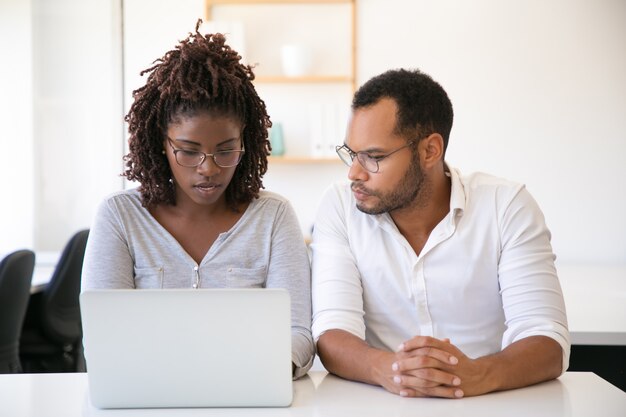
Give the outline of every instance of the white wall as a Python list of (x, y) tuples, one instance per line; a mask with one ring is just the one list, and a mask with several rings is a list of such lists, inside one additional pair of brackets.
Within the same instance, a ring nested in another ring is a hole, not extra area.
[(122, 148), (121, 103), (121, 73), (120, 2), (93, 0), (33, 0), (34, 117), (35, 169), (35, 247), (39, 250), (59, 250), (76, 230), (90, 226), (96, 207), (104, 195), (121, 188), (122, 182), (119, 176), (122, 166), (119, 156)]
[[(626, 2), (619, 0), (529, 0), (521, 2), (482, 0), (468, 2), (449, 0), (432, 1), (364, 0), (360, 3), (360, 78), (364, 80), (389, 68), (405, 66), (418, 67), (429, 73), (446, 88), (454, 105), (456, 116), (447, 160), (465, 171), (482, 170), (526, 183), (542, 207), (553, 234), (553, 244), (560, 261), (626, 263), (626, 166)], [(381, 14), (383, 2), (387, 11)]]
[(120, 1), (78, 0), (3, 0), (0, 4), (2, 59), (0, 78), (2, 104), (0, 115), (3, 128), (0, 173), (6, 184), (0, 209), (0, 253), (26, 246), (38, 250), (60, 250), (74, 232), (90, 225), (96, 206), (104, 194), (121, 188), (122, 183), (118, 175), (121, 171), (122, 128), (121, 121), (121, 60)]
[(194, 29), (197, 19), (204, 17), (204, 0), (153, 1), (149, 0), (123, 0), (124, 33), (124, 93), (125, 103), (124, 114), (126, 114), (132, 103), (132, 91), (144, 85), (148, 75), (142, 77), (138, 74), (143, 70), (149, 68), (155, 60), (162, 57), (164, 53), (173, 48)]
[(2, 53), (0, 60), (0, 124), (2, 131), (0, 138), (0, 176), (2, 184), (2, 190), (0, 202), (0, 254), (23, 248), (32, 248), (34, 241), (34, 226), (33, 222), (34, 204), (33, 142), (32, 85), (31, 11), (31, 2), (22, 0), (1, 0), (0, 5), (0, 49)]

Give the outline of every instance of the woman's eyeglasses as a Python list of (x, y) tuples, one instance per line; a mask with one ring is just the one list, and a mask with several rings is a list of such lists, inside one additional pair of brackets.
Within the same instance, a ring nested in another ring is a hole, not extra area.
[(212, 158), (214, 163), (218, 166), (224, 168), (232, 167), (238, 165), (245, 151), (243, 144), (241, 150), (235, 150), (219, 151), (212, 154), (199, 151), (196, 151), (180, 149), (175, 148), (170, 138), (168, 137), (168, 141), (173, 151), (176, 161), (180, 166), (187, 167), (197, 167), (203, 164), (208, 157)]

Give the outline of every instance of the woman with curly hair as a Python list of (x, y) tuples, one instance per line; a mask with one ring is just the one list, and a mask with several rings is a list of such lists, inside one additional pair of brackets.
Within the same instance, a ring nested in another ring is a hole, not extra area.
[(146, 84), (133, 92), (134, 101), (126, 118), (129, 126), (129, 153), (125, 157), (126, 169), (123, 176), (140, 184), (138, 188), (119, 192), (110, 196), (101, 204), (91, 229), (83, 266), (83, 290), (103, 288), (203, 288), (252, 287), (285, 288), (291, 295), (292, 339), (292, 359), (295, 378), (304, 375), (313, 363), (314, 347), (311, 332), (310, 266), (301, 230), (293, 208), (282, 196), (261, 190), (270, 148), (266, 133), (271, 124), (264, 102), (260, 99), (252, 83), (254, 76), (251, 67), (241, 64), (239, 54), (229, 47), (221, 34), (201, 35), (198, 21), (195, 31), (141, 74), (149, 73)]

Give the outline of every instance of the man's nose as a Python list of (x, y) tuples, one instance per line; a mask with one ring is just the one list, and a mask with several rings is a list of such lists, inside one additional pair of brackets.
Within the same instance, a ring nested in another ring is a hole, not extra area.
[(364, 181), (368, 179), (369, 171), (365, 170), (359, 161), (355, 158), (350, 166), (348, 174), (348, 178), (352, 181), (359, 180)]

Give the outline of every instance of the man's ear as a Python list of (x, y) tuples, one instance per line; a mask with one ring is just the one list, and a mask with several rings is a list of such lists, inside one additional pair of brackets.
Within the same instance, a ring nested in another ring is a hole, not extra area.
[(418, 146), (418, 152), (422, 168), (429, 169), (443, 160), (444, 150), (444, 141), (442, 136), (438, 133), (434, 133), (419, 141)]

